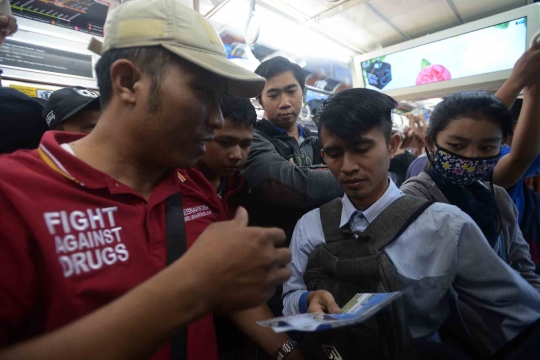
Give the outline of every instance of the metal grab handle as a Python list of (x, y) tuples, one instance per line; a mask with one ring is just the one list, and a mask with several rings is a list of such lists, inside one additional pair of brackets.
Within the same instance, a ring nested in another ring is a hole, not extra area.
[[(302, 121), (306, 121), (306, 120), (310, 119), (311, 115), (311, 110), (307, 103), (304, 103), (300, 112), (299, 117), (300, 117)], [(303, 116), (302, 110), (305, 108), (307, 111), (307, 115), (305, 116)]]
[(252, 24), (252, 20), (256, 17), (255, 12), (256, 4), (256, 0), (251, 0), (249, 14), (245, 29), (245, 36), (244, 34), (246, 44), (250, 47), (256, 44), (259, 38), (261, 29), (258, 23), (254, 25), (257, 26), (253, 39), (249, 38), (249, 33), (250, 25)]

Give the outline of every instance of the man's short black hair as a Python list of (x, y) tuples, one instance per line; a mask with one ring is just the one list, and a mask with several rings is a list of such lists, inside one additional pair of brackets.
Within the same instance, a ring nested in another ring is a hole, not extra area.
[(167, 50), (159, 46), (154, 46), (150, 47), (140, 47), (110, 50), (104, 53), (96, 65), (95, 69), (100, 93), (100, 100), (103, 109), (109, 104), (112, 97), (112, 82), (110, 74), (110, 69), (114, 62), (121, 59), (126, 59), (132, 62), (143, 72), (149, 75), (152, 81), (151, 87), (150, 110), (152, 112), (159, 110), (160, 102), (159, 91), (164, 74), (168, 66), (175, 61), (178, 61), (178, 57), (171, 53)]
[(392, 98), (384, 94), (374, 90), (359, 88), (355, 88), (342, 91), (328, 98), (319, 108), (316, 116), (314, 120), (318, 125), (320, 135), (322, 127), (323, 127), (339, 138), (349, 142), (355, 141), (360, 135), (369, 131), (375, 127), (379, 127), (382, 131), (388, 143), (391, 135), (392, 125), (391, 111), (397, 106), (397, 102)]
[(254, 72), (267, 80), (269, 80), (283, 73), (288, 71), (292, 71), (294, 76), (300, 85), (303, 91), (305, 87), (306, 75), (302, 68), (298, 65), (291, 62), (287, 59), (280, 56), (278, 56), (271, 59), (265, 61), (260, 64)]
[(254, 107), (249, 99), (239, 97), (226, 93), (220, 97), (220, 107), (225, 121), (231, 121), (236, 126), (250, 127), (255, 126), (257, 119), (257, 115)]
[(454, 120), (464, 117), (475, 119), (486, 119), (500, 125), (504, 140), (513, 133), (513, 121), (512, 116), (504, 102), (493, 95), (483, 92), (459, 92), (443, 97), (442, 101), (437, 105), (431, 114), (427, 134), (428, 140), (433, 143), (436, 139), (437, 135), (442, 131)]

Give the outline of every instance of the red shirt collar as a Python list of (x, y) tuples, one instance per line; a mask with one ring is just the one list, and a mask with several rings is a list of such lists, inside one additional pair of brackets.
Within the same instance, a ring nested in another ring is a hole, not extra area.
[[(69, 153), (61, 147), (61, 144), (70, 143), (80, 139), (86, 135), (54, 131), (49, 131), (44, 134), (38, 149), (38, 153), (42, 160), (46, 162), (49, 167), (62, 175), (69, 180), (79, 184), (82, 187), (90, 189), (102, 189), (107, 188), (111, 194), (131, 194), (141, 197), (141, 195), (134, 190), (123, 184), (107, 174), (96, 169)], [(159, 203), (171, 195), (175, 193), (179, 192), (179, 183), (186, 181), (185, 174), (181, 174), (175, 169), (171, 168), (164, 176), (163, 180), (156, 188), (152, 194), (150, 200), (153, 203)]]

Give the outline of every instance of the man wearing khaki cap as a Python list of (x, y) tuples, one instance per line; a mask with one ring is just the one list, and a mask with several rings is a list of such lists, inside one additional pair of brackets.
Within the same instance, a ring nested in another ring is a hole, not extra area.
[(205, 19), (176, 0), (132, 0), (112, 10), (106, 22), (104, 45), (93, 41), (91, 48), (102, 55), (96, 67), (103, 111), (95, 129), (87, 136), (51, 131), (44, 136), (37, 150), (23, 151), (0, 158), (0, 347), (0, 359), (129, 359), (133, 358), (174, 359), (207, 359), (206, 355), (195, 353), (189, 347), (191, 336), (188, 325), (212, 312), (229, 313), (262, 304), (290, 274), (286, 266), (290, 259), (290, 250), (277, 247), (285, 241), (282, 230), (247, 227), (247, 213), (241, 208), (233, 220), (210, 225), (191, 245), (184, 221), (205, 216), (219, 218), (219, 208), (209, 202), (200, 206), (183, 207), (179, 189), (193, 181), (188, 172), (175, 169), (192, 167), (223, 122), (218, 102), (221, 94), (227, 92), (246, 97), (258, 96), (264, 85), (263, 79), (230, 63), (218, 35)]

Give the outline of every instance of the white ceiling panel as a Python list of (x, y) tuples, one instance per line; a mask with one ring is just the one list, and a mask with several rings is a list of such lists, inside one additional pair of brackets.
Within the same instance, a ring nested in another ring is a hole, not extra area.
[(367, 51), (371, 51), (385, 45), (385, 42), (400, 42), (405, 40), (397, 31), (380, 18), (370, 8), (367, 4), (361, 3), (343, 12), (336, 16), (320, 20), (319, 26), (323, 27), (336, 34), (336, 36), (344, 38)]
[(452, 0), (465, 22), (469, 22), (497, 14), (503, 12), (511, 10), (515, 8), (527, 5), (527, 0)]
[(342, 0), (338, 2), (328, 2), (324, 0), (262, 0), (265, 2), (273, 6), (280, 7), (280, 6), (293, 8), (295, 10), (303, 14), (307, 17), (310, 18), (315, 16), (330, 9), (339, 7), (340, 5), (352, 1), (350, 0)]
[[(448, 4), (445, 0), (395, 0), (391, 1), (385, 0), (373, 0), (369, 3), (374, 7), (399, 29), (411, 38), (419, 37), (445, 29), (456, 26), (460, 24), (458, 19)], [(393, 44), (384, 38), (380, 41), (386, 46)]]

